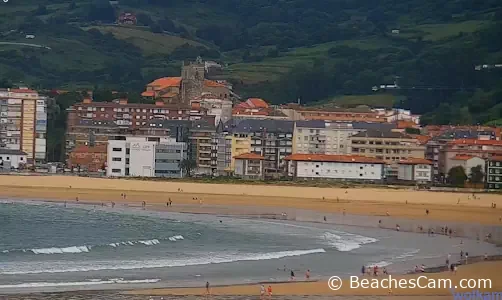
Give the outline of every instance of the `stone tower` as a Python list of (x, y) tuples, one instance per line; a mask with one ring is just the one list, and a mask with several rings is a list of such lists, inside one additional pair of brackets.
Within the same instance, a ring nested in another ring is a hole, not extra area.
[(205, 72), (204, 64), (201, 58), (199, 56), (195, 62), (183, 63), (182, 69), (182, 73), (181, 90), (182, 88), (181, 99), (182, 103), (189, 104), (190, 100), (200, 96), (202, 94), (204, 83), (204, 70)]

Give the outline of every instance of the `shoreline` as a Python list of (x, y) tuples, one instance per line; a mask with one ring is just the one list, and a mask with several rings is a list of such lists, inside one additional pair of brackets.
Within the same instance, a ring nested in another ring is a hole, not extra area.
[[(15, 186), (11, 181), (3, 182), (4, 176), (0, 176), (0, 199), (13, 199), (31, 203), (68, 204), (88, 207), (115, 202), (117, 206), (128, 209), (141, 210), (141, 202), (147, 200), (146, 211), (173, 212), (185, 214), (205, 214), (225, 217), (308, 222), (335, 225), (353, 226), (361, 228), (377, 228), (394, 231), (399, 223), (400, 231), (425, 234), (428, 228), (433, 228), (437, 235), (442, 227), (447, 226), (455, 230), (455, 236), (475, 241), (477, 239), (497, 245), (502, 244), (501, 210), (489, 208), (489, 201), (502, 208), (502, 197), (492, 199), (485, 194), (476, 200), (463, 198), (458, 201), (459, 193), (450, 193), (412, 190), (406, 191), (381, 190), (375, 194), (376, 189), (328, 189), (317, 188), (316, 194), (308, 194), (312, 188), (300, 188), (282, 187), (285, 191), (258, 189), (256, 184), (252, 188), (256, 190), (253, 195), (249, 195), (234, 186), (218, 184), (218, 189), (197, 190), (200, 185), (212, 186), (208, 184), (183, 183), (184, 192), (176, 191), (178, 183), (161, 183), (151, 190), (149, 182), (129, 180), (106, 180), (96, 179), (77, 181), (85, 178), (73, 178), (68, 186), (67, 178), (47, 176), (48, 181), (34, 183), (33, 176), (28, 180), (24, 177), (18, 177)], [(339, 293), (331, 293), (326, 285), (327, 281), (323, 278), (317, 281), (309, 282), (273, 283), (275, 295), (357, 295), (361, 291), (343, 291)], [(150, 295), (154, 296), (179, 295), (201, 295), (199, 288), (149, 289), (131, 290), (126, 287), (120, 289), (128, 295)], [(459, 267), (464, 272), (473, 276), (480, 276), (484, 269), (502, 268), (502, 262), (499, 256), (495, 255), (488, 262), (482, 261)], [(220, 296), (229, 295), (256, 295), (257, 285), (244, 284), (232, 285), (226, 286), (214, 286)], [(395, 296), (402, 295), (448, 295), (443, 291), (435, 293), (396, 291)], [(427, 267), (428, 274), (449, 274), (444, 272), (436, 273), (438, 267)], [(502, 282), (499, 273), (494, 271), (491, 275), (496, 282)], [(399, 274), (395, 276), (408, 278), (417, 274)], [(173, 198), (173, 206), (167, 207), (165, 202)], [(489, 232), (493, 239), (485, 241), (485, 236)], [(127, 199), (123, 199), (120, 195), (124, 190), (127, 194)], [(387, 295), (388, 291), (379, 291), (380, 296)], [(431, 215), (425, 215), (424, 209), (431, 210)], [(319, 195), (329, 192), (328, 196), (319, 198)], [(221, 193), (223, 187), (227, 187), (225, 194)], [(371, 295), (363, 291), (361, 296)], [(419, 225), (423, 227), (422, 233), (418, 229)], [(502, 291), (502, 285), (496, 287)], [(104, 293), (104, 289), (96, 289)], [(75, 196), (80, 198), (77, 203)], [(108, 182), (114, 183), (111, 187)]]

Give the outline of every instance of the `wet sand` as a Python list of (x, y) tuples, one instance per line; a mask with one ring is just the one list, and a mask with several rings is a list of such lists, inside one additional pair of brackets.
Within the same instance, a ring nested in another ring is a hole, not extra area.
[[(367, 188), (353, 189), (259, 186), (165, 182), (157, 182), (52, 176), (0, 176), (0, 197), (65, 201), (82, 204), (116, 203), (117, 205), (140, 206), (142, 201), (146, 201), (148, 210), (169, 210), (181, 212), (238, 215), (242, 217), (286, 218), (298, 221), (324, 222), (320, 216), (327, 215), (329, 223), (377, 227), (392, 229), (398, 223), (403, 231), (417, 231), (418, 225), (436, 229), (447, 224), (457, 229), (455, 234), (469, 238), (483, 238), (487, 232), (493, 234), (494, 243), (502, 241), (501, 222), (502, 195), (478, 194), (475, 200), (471, 194), (405, 190), (375, 189)], [(329, 289), (326, 281), (308, 283), (274, 284), (274, 299), (337, 299), (336, 295), (342, 295), (341, 299), (388, 299), (389, 290), (352, 290), (345, 287), (335, 292)], [(203, 289), (166, 289), (134, 291), (124, 295), (113, 293), (101, 293), (85, 298), (88, 293), (64, 293), (50, 296), (44, 295), (33, 299), (150, 299), (145, 295), (175, 295), (171, 299), (200, 299)], [(492, 291), (502, 291), (501, 261), (479, 263), (460, 267), (457, 274), (444, 273), (430, 274), (436, 278), (492, 278)], [(447, 289), (393, 289), (392, 299), (420, 299), (421, 295), (427, 295), (429, 299), (452, 299)], [(232, 295), (258, 295), (260, 288), (256, 285), (213, 288), (214, 299), (250, 299), (245, 297), (240, 298)], [(31, 299), (26, 297), (9, 295), (9, 299)], [(170, 198), (174, 206), (165, 206)], [(491, 203), (496, 203), (498, 208), (491, 208)], [(408, 278), (418, 275), (400, 275)], [(425, 214), (426, 208), (431, 213)], [(352, 218), (344, 218), (348, 214)]]

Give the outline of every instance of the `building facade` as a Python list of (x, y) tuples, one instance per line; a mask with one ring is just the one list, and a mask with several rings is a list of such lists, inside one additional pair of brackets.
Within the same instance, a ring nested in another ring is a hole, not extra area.
[(238, 156), (234, 157), (235, 161), (235, 170), (234, 175), (241, 178), (246, 179), (251, 179), (260, 180), (264, 178), (264, 173), (263, 162), (265, 158), (263, 156), (252, 153), (246, 153)]
[(215, 144), (216, 132), (216, 128), (214, 124), (203, 120), (192, 121), (190, 135), (189, 139), (191, 157), (196, 163), (195, 174), (202, 175), (212, 175), (216, 173), (217, 165), (217, 145)]
[(327, 179), (377, 181), (381, 181), (384, 177), (384, 168), (385, 162), (380, 159), (366, 157), (354, 155), (335, 155), (313, 154), (293, 154), (285, 158), (289, 161), (287, 175), (297, 179)]
[(463, 154), (458, 154), (452, 157), (446, 158), (445, 163), (445, 174), (448, 174), (449, 170), (455, 167), (461, 166), (465, 172), (468, 177), (471, 175), (471, 169), (474, 167), (481, 166), (481, 170), (485, 170), (485, 161), (483, 158), (475, 156)]
[(402, 160), (398, 162), (398, 180), (405, 181), (410, 181), (422, 184), (426, 184), (432, 182), (433, 170), (433, 162), (425, 159), (412, 158), (410, 159)]
[(71, 169), (76, 169), (81, 171), (94, 172), (102, 172), (106, 170), (107, 158), (107, 147), (103, 145), (91, 147), (89, 146), (79, 146), (74, 149), (70, 154), (69, 158), (67, 162), (67, 167)]
[(19, 150), (15, 150), (0, 148), (0, 170), (4, 170), (19, 169), (24, 167), (27, 163), (27, 154), (24, 152)]
[(502, 141), (498, 140), (487, 140), (465, 139), (456, 139), (448, 142), (440, 149), (439, 158), (439, 172), (446, 175), (451, 168), (455, 157), (462, 156), (469, 156), (478, 157), (483, 159), (487, 159), (492, 156), (497, 155), (502, 155)]
[(486, 165), (486, 180), (487, 188), (490, 189), (502, 189), (502, 156), (492, 156), (487, 160)]
[(36, 91), (25, 88), (13, 89), (0, 90), (0, 148), (14, 150), (18, 150), (26, 153), (27, 157), (27, 164), (34, 164), (46, 162), (46, 138), (47, 116), (47, 99), (39, 95)]
[(187, 147), (186, 143), (176, 142), (173, 138), (150, 137), (117, 137), (117, 139), (109, 140), (107, 150), (107, 176), (116, 177), (123, 177), (127, 176), (138, 177), (184, 177), (184, 172), (182, 169), (182, 161), (187, 159)]

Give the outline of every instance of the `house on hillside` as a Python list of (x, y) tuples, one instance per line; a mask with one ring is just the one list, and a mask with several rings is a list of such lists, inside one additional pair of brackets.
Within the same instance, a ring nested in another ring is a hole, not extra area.
[(118, 22), (119, 24), (126, 25), (136, 25), (137, 23), (137, 19), (135, 14), (127, 12), (123, 12), (119, 15)]

